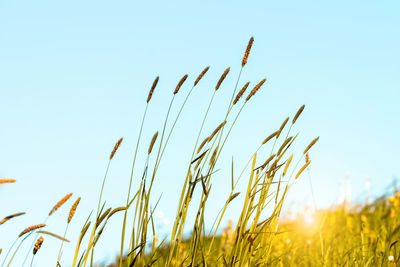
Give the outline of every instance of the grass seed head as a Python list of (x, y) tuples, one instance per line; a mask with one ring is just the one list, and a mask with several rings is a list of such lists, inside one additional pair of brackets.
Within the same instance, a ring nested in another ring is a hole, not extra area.
[(37, 233), (40, 233), (44, 234), (49, 235), (65, 242), (70, 242), (69, 240), (65, 238), (51, 232), (45, 231), (39, 230), (41, 231), (37, 231)]
[(297, 112), (294, 117), (292, 121), (292, 124), (294, 124), (297, 120), (303, 111), (305, 107), (305, 105), (302, 105)]
[(282, 176), (285, 176), (289, 166), (292, 160), (293, 156), (293, 153), (289, 158), (287, 162), (286, 163)]
[(226, 121), (225, 121), (221, 123), (213, 132), (208, 139), (208, 142), (210, 142), (213, 138), (220, 130), (226, 123)]
[(261, 87), (261, 86), (265, 83), (266, 79), (263, 79), (262, 81), (257, 84), (249, 94), (246, 99), (245, 101), (247, 102)]
[(226, 77), (230, 70), (230, 67), (228, 67), (221, 76), (216, 86), (215, 90), (217, 91), (222, 83)]
[(288, 116), (282, 124), (280, 128), (277, 133), (277, 137), (275, 138), (279, 138), (279, 137), (282, 131), (287, 123), (289, 119), (289, 118)]
[(20, 233), (18, 237), (20, 237), (26, 234), (27, 233), (28, 233), (37, 229), (42, 228), (46, 226), (46, 224), (36, 224), (38, 225), (33, 225), (25, 229)]
[(248, 44), (244, 55), (242, 61), (242, 67), (244, 67), (246, 65), (250, 51), (254, 41), (254, 39), (255, 38), (251, 37)]
[(312, 141), (311, 142), (306, 148), (303, 153), (304, 154), (305, 154), (310, 150), (308, 149), (312, 149), (310, 148), (315, 145), (315, 144), (319, 139), (319, 137), (316, 138)]
[(33, 250), (33, 254), (35, 255), (39, 249), (40, 249), (42, 245), (44, 240), (43, 236), (40, 236), (37, 240), (34, 246)]
[(174, 95), (178, 93), (181, 87), (187, 78), (188, 76), (187, 74), (183, 76), (176, 87), (173, 94), (174, 94)]
[(148, 156), (152, 151), (153, 147), (158, 135), (158, 130), (153, 136), (153, 137), (150, 144), (148, 151)]
[(151, 99), (156, 86), (159, 80), (159, 76), (157, 76), (153, 83), (148, 95), (148, 97), (146, 101), (148, 104)]
[(0, 225), (4, 224), (4, 223), (13, 218), (16, 217), (20, 216), (25, 214), (25, 212), (19, 212), (21, 213), (16, 213), (8, 216), (4, 218), (0, 221)]
[(81, 197), (79, 197), (74, 203), (71, 208), (69, 214), (67, 223), (68, 222), (69, 224), (72, 219), (76, 211), (78, 205), (81, 199)]
[(114, 156), (119, 147), (123, 140), (123, 138), (120, 138), (116, 143), (110, 155), (110, 159), (109, 157), (110, 161)]
[(194, 85), (195, 87), (198, 83), (203, 77), (207, 72), (208, 71), (210, 67), (208, 65), (200, 74), (197, 78), (195, 82), (194, 81)]
[(0, 179), (0, 184), (9, 183), (14, 183), (17, 181), (14, 179)]
[(275, 137), (278, 133), (278, 131), (277, 131), (273, 133), (266, 138), (262, 143), (264, 145), (265, 144), (270, 140)]
[(70, 193), (68, 194), (59, 201), (53, 208), (50, 212), (49, 215), (50, 216), (59, 208), (72, 196), (72, 193)]
[(247, 82), (238, 93), (236, 96), (234, 101), (233, 104), (234, 105), (238, 102), (246, 90), (250, 83), (251, 82)]

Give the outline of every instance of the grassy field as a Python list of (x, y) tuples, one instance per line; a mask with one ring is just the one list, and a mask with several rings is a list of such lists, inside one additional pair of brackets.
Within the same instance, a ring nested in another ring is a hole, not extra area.
[[(104, 177), (99, 184), (99, 200), (93, 204), (93, 212), (87, 216), (86, 222), (79, 233), (68, 233), (68, 226), (72, 223), (75, 212), (79, 207), (80, 197), (76, 198), (71, 193), (62, 198), (50, 211), (48, 217), (57, 215), (57, 209), (70, 205), (69, 217), (65, 219), (65, 234), (48, 232), (46, 222), (35, 225), (27, 225), (27, 229), (16, 230), (16, 238), (13, 244), (1, 244), (5, 249), (1, 256), (2, 266), (13, 266), (13, 260), (24, 258), (27, 266), (35, 264), (35, 256), (46, 243), (46, 238), (55, 238), (60, 240), (59, 255), (47, 255), (54, 258), (54, 265), (65, 266), (94, 266), (102, 256), (96, 254), (96, 245), (101, 242), (103, 231), (114, 231), (105, 227), (116, 212), (122, 213), (120, 240), (120, 255), (116, 266), (197, 266), (201, 265), (216, 266), (261, 266), (281, 262), (283, 265), (308, 262), (316, 265), (333, 263), (333, 259), (337, 257), (345, 258), (346, 252), (335, 254), (335, 245), (325, 233), (324, 229), (318, 229), (320, 244), (311, 233), (309, 239), (297, 239), (293, 237), (289, 246), (287, 242), (290, 229), (286, 230), (279, 226), (280, 219), (284, 202), (292, 186), (310, 166), (309, 152), (318, 141), (318, 137), (310, 141), (308, 146), (301, 148), (295, 148), (295, 143), (300, 133), (295, 127), (305, 107), (300, 105), (297, 112), (284, 120), (274, 132), (266, 135), (247, 162), (232, 162), (232, 170), (225, 189), (229, 194), (213, 224), (205, 226), (206, 210), (208, 198), (222, 190), (213, 188), (214, 173), (221, 158), (224, 147), (240, 115), (267, 83), (264, 77), (250, 86), (250, 82), (241, 82), (242, 72), (246, 66), (254, 39), (251, 38), (243, 56), (238, 77), (230, 99), (225, 99), (226, 111), (222, 114), (212, 114), (210, 107), (215, 104), (215, 97), (222, 88), (224, 80), (229, 79), (230, 67), (226, 68), (213, 88), (209, 90), (210, 98), (203, 117), (198, 120), (199, 130), (193, 133), (195, 145), (191, 150), (191, 158), (181, 166), (185, 169), (186, 176), (181, 178), (182, 184), (179, 201), (176, 207), (176, 215), (168, 240), (158, 240), (157, 231), (154, 225), (153, 214), (157, 209), (158, 201), (152, 195), (153, 184), (157, 183), (158, 169), (166, 149), (175, 149), (168, 146), (171, 135), (177, 130), (176, 125), (192, 92), (202, 82), (209, 70), (209, 66), (205, 68), (190, 85), (183, 102), (179, 104), (176, 115), (171, 113), (171, 106), (176, 105), (175, 97), (183, 86), (189, 85), (188, 75), (184, 75), (171, 93), (171, 98), (168, 110), (160, 116), (165, 116), (164, 122), (152, 137), (143, 137), (142, 133), (153, 94), (157, 92), (158, 76), (154, 81), (149, 91), (133, 158), (131, 174), (127, 182), (126, 202), (117, 207), (108, 207), (103, 196), (104, 189), (107, 185), (107, 175), (114, 158), (118, 156), (118, 148), (124, 143), (122, 138), (118, 140), (111, 151)], [(233, 204), (240, 212), (240, 216), (233, 220), (231, 229), (225, 230), (223, 236), (218, 236), (227, 208)], [(137, 172), (136, 160), (139, 153), (147, 157), (144, 172)], [(63, 247), (75, 245), (75, 253), (72, 259), (62, 258)], [(221, 118), (220, 123), (211, 130), (204, 130), (209, 117)], [(351, 255), (351, 263), (367, 263), (369, 254), (365, 252), (365, 257)], [(2, 223), (10, 223), (24, 214), (16, 213), (4, 218)], [(24, 242), (32, 242), (31, 248), (27, 252), (18, 250)], [(78, 234), (79, 238), (77, 244), (69, 244), (67, 237)], [(188, 226), (189, 209), (195, 211), (194, 223)], [(235, 165), (244, 166), (239, 173), (232, 173)], [(145, 151), (139, 150), (139, 143), (147, 142)], [(245, 181), (246, 187), (239, 190), (238, 185), (239, 181)], [(312, 249), (308, 250), (304, 240), (310, 240)], [(1, 179), (2, 186), (15, 181)], [(322, 227), (329, 227), (330, 219), (326, 219)], [(190, 239), (185, 233), (188, 229), (192, 229)], [(289, 253), (287, 249), (292, 246), (294, 250)], [(363, 243), (368, 239), (362, 235)], [(241, 195), (240, 202), (236, 198)]]

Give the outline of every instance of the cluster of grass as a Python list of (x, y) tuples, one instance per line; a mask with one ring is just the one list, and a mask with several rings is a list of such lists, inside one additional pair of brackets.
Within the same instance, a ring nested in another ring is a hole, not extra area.
[[(109, 219), (117, 212), (123, 212), (120, 254), (117, 266), (148, 266), (152, 265), (177, 266), (219, 265), (252, 266), (259, 266), (267, 264), (275, 259), (274, 241), (278, 235), (279, 220), (284, 201), (293, 183), (310, 164), (309, 159), (302, 163), (309, 149), (317, 142), (318, 137), (297, 155), (292, 154), (291, 149), (299, 133), (293, 133), (295, 124), (304, 109), (304, 104), (292, 118), (286, 118), (278, 129), (262, 141), (247, 162), (242, 163), (243, 169), (236, 177), (233, 172), (234, 165), (232, 161), (232, 170), (227, 187), (229, 195), (225, 202), (221, 204), (221, 209), (212, 226), (205, 225), (207, 201), (211, 195), (219, 191), (212, 187), (217, 165), (230, 134), (242, 112), (267, 80), (263, 78), (246, 94), (249, 82), (242, 84), (241, 77), (246, 65), (254, 39), (251, 38), (243, 56), (235, 86), (232, 91), (232, 97), (228, 99), (226, 111), (222, 114), (212, 114), (210, 107), (215, 104), (214, 98), (229, 77), (230, 67), (225, 70), (211, 92), (209, 103), (203, 117), (199, 122), (199, 131), (194, 133), (195, 145), (192, 149), (191, 157), (186, 164), (181, 164), (187, 174), (180, 180), (183, 182), (176, 214), (168, 240), (158, 240), (153, 220), (153, 212), (157, 209), (158, 201), (152, 202), (152, 190), (158, 176), (158, 170), (176, 125), (193, 90), (198, 86), (209, 70), (208, 66), (197, 76), (175, 115), (170, 113), (175, 102), (175, 97), (183, 86), (187, 85), (188, 75), (184, 75), (171, 93), (171, 100), (163, 124), (151, 139), (143, 138), (142, 131), (146, 125), (146, 114), (151, 105), (151, 99), (156, 90), (159, 78), (155, 79), (148, 95), (133, 158), (131, 174), (127, 183), (126, 202), (115, 208), (107, 207), (103, 197), (103, 191), (107, 184), (107, 175), (118, 150), (124, 139), (119, 139), (111, 152), (105, 174), (100, 187), (98, 201), (95, 205), (93, 214), (89, 214), (86, 222), (82, 227), (75, 250), (72, 266), (93, 266), (96, 258), (95, 247), (101, 240), (102, 234), (106, 226)], [(216, 237), (227, 209), (235, 201), (235, 208), (241, 210), (240, 215), (234, 222), (235, 228), (225, 237), (226, 241)], [(20, 234), (14, 243), (19, 243), (16, 249), (12, 244), (2, 264), (9, 266), (21, 245), (29, 236), (47, 226), (45, 223), (29, 227)], [(60, 254), (54, 259), (58, 266), (67, 261), (61, 257), (67, 230), (80, 199), (79, 197), (72, 206), (66, 225), (64, 237), (52, 234), (52, 236), (60, 239)], [(220, 118), (221, 123), (212, 131), (206, 132), (204, 127), (210, 116)], [(146, 157), (144, 172), (136, 172), (136, 159), (141, 153)], [(43, 237), (36, 237), (31, 245), (35, 255), (43, 242)], [(71, 193), (60, 201), (50, 212), (49, 217), (70, 198)], [(239, 192), (237, 186), (240, 179), (247, 179), (247, 187), (243, 192)], [(196, 211), (193, 226), (187, 223), (190, 209)], [(146, 150), (142, 152), (138, 147), (145, 140), (151, 140)], [(192, 233), (189, 238), (184, 236), (185, 230), (190, 228)], [(245, 195), (241, 203), (236, 199), (239, 194)], [(13, 255), (8, 259), (8, 253)]]

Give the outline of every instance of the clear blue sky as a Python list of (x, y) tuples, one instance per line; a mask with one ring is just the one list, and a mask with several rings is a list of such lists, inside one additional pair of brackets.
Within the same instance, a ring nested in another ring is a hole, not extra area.
[[(219, 207), (228, 194), (229, 163), (233, 154), (238, 167), (242, 165), (263, 138), (275, 130), (286, 116), (293, 115), (302, 104), (306, 104), (306, 109), (297, 126), (301, 133), (297, 146), (300, 151), (314, 136), (322, 136), (311, 154), (312, 162), (311, 172), (318, 206), (327, 207), (338, 198), (340, 181), (349, 173), (353, 196), (363, 195), (365, 178), (370, 176), (373, 196), (380, 194), (396, 175), (400, 177), (400, 123), (399, 94), (400, 52), (400, 5), (395, 1), (253, 1), (202, 1), (197, 3), (170, 1), (5, 1), (0, 2), (0, 177), (16, 178), (18, 183), (0, 187), (0, 217), (26, 210), (27, 215), (0, 227), (0, 247), (6, 248), (24, 227), (41, 222), (54, 204), (66, 193), (74, 192), (73, 198), (83, 196), (68, 236), (73, 243), (65, 247), (64, 262), (68, 267), (81, 226), (95, 203), (109, 154), (116, 140), (123, 135), (125, 139), (112, 165), (105, 193), (107, 204), (116, 207), (124, 203), (134, 147), (147, 93), (155, 76), (160, 75), (160, 81), (150, 105), (148, 121), (145, 126), (144, 150), (155, 131), (159, 130), (174, 87), (182, 75), (189, 73), (188, 85), (207, 64), (211, 66), (210, 72), (194, 93), (173, 137), (154, 190), (155, 197), (163, 193), (159, 209), (171, 222), (176, 211), (177, 196), (182, 184), (184, 171), (182, 162), (186, 163), (198, 124), (196, 120), (204, 110), (217, 79), (226, 67), (231, 66), (231, 72), (218, 95), (217, 102), (205, 131), (210, 131), (223, 119), (222, 114), (240, 68), (240, 61), (250, 36), (255, 38), (253, 49), (241, 81), (254, 83), (266, 77), (268, 83), (256, 96), (241, 117), (226, 148), (213, 188), (219, 192), (210, 201), (210, 207)], [(97, 258), (112, 259), (119, 248), (121, 216), (116, 216), (107, 228), (96, 252)], [(294, 187), (288, 205), (310, 203), (308, 180), (302, 179)], [(71, 202), (50, 219), (48, 230), (62, 234)], [(39, 264), (58, 252), (59, 242), (47, 237), (36, 259)], [(189, 87), (185, 85), (176, 103), (181, 102)], [(137, 171), (143, 167), (144, 151), (140, 157)], [(236, 216), (238, 211), (229, 210), (226, 219)], [(216, 212), (212, 208), (208, 220), (212, 221)], [(171, 225), (166, 225), (159, 231), (167, 231)]]

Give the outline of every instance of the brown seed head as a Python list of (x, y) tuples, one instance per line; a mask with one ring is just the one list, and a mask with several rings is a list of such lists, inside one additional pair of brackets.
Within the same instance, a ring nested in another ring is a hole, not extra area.
[(148, 97), (146, 101), (148, 103), (151, 99), (156, 86), (159, 80), (159, 76), (157, 76), (153, 83), (148, 95)]
[(115, 145), (110, 155), (110, 160), (113, 158), (116, 152), (123, 140), (123, 138), (120, 138)]
[(300, 115), (303, 111), (305, 107), (305, 105), (302, 105), (297, 112), (292, 121), (292, 124), (294, 124)]
[(228, 67), (221, 76), (216, 86), (215, 90), (217, 91), (222, 83), (226, 77), (230, 70), (230, 67)]
[(289, 118), (288, 116), (282, 124), (279, 130), (278, 131), (276, 139), (277, 137), (278, 139), (282, 131), (287, 123), (289, 119)]
[(148, 154), (150, 154), (153, 148), (153, 147), (158, 135), (158, 130), (153, 136), (153, 137), (150, 144), (148, 151)]
[(14, 183), (17, 181), (14, 179), (0, 179), (0, 184), (9, 183)]
[(210, 159), (209, 164), (209, 165), (213, 164), (214, 161), (218, 151), (218, 146), (217, 146), (214, 151)]
[(305, 157), (306, 163), (310, 161), (309, 155), (310, 154), (306, 153), (306, 159)]
[(81, 197), (79, 197), (74, 203), (71, 208), (69, 214), (67, 223), (71, 223), (70, 222), (72, 219), (76, 211), (78, 205), (81, 199)]
[(96, 223), (96, 228), (98, 227), (107, 216), (111, 211), (111, 208), (110, 208), (106, 210), (98, 219)]
[(246, 99), (245, 101), (247, 102), (261, 87), (265, 82), (266, 80), (267, 79), (263, 79), (262, 81), (257, 84), (249, 94)]
[(311, 147), (319, 140), (319, 137), (318, 137), (314, 139), (307, 147), (304, 151), (303, 154), (306, 154)]
[(197, 78), (195, 82), (194, 81), (194, 86), (198, 85), (197, 84), (203, 77), (209, 69), (211, 67), (207, 66), (200, 74)]
[(211, 141), (213, 138), (226, 123), (226, 121), (225, 121), (221, 123), (213, 132), (208, 139), (208, 141)]
[(229, 198), (227, 202), (228, 203), (229, 203), (241, 193), (239, 192), (232, 194)]
[(0, 221), (0, 225), (15, 217), (20, 216), (25, 214), (25, 212), (22, 212), (14, 214), (8, 216), (4, 218)]
[(288, 138), (287, 138), (281, 146), (278, 151), (277, 156), (279, 156), (284, 148), (285, 148), (287, 144), (291, 141), (293, 137), (292, 136)]
[(278, 131), (277, 131), (273, 133), (266, 138), (262, 143), (264, 145), (265, 144), (274, 137), (278, 134)]
[(66, 202), (72, 195), (72, 193), (67, 194), (65, 197), (64, 197), (55, 205), (51, 211), (50, 210), (49, 216), (51, 215)]
[(46, 224), (36, 224), (38, 225), (33, 225), (25, 229), (20, 233), (18, 237), (20, 237), (27, 233), (28, 233), (37, 229), (42, 228), (46, 226)]
[(247, 62), (249, 54), (250, 54), (250, 51), (254, 41), (254, 39), (255, 38), (251, 37), (248, 44), (244, 55), (242, 61), (242, 67), (244, 67)]
[(34, 256), (41, 247), (44, 240), (43, 236), (40, 236), (37, 240), (34, 246), (33, 251)]
[(197, 151), (198, 154), (207, 142), (209, 138), (210, 137), (206, 137), (200, 145)]
[(270, 163), (275, 156), (275, 154), (272, 155), (260, 166), (262, 170)]
[(176, 89), (175, 89), (173, 94), (177, 94), (180, 89), (182, 85), (185, 81), (187, 79), (188, 75), (187, 74), (183, 76), (176, 87)]
[(250, 83), (251, 82), (247, 82), (238, 93), (236, 96), (234, 101), (233, 104), (234, 106), (237, 103), (242, 96), (246, 90)]

